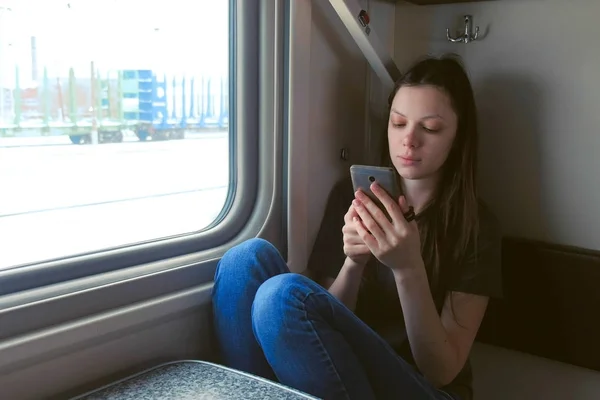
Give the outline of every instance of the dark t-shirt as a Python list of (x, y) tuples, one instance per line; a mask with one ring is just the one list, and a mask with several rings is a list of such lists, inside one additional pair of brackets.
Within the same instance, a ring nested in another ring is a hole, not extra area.
[[(447, 291), (452, 291), (468, 293), (500, 298), (502, 294), (501, 269), (501, 234), (497, 220), (487, 207), (480, 201), (479, 208), (479, 234), (477, 240), (477, 251), (474, 245), (461, 266), (452, 266), (452, 275), (442, 280), (442, 284), (431, 293), (440, 314)], [(359, 291), (355, 314), (377, 332), (408, 362), (416, 367), (407, 337), (400, 303), (394, 278), (390, 269), (373, 257), (365, 269)], [(335, 185), (329, 197), (323, 219), (307, 267), (317, 279), (336, 278), (345, 260), (342, 229), (345, 215), (354, 197), (354, 193), (351, 181), (348, 177)], [(472, 399), (472, 373), (470, 363), (468, 360), (463, 369), (457, 376), (444, 390), (458, 395), (465, 400)], [(442, 259), (440, 268), (444, 270), (444, 263), (449, 262)]]

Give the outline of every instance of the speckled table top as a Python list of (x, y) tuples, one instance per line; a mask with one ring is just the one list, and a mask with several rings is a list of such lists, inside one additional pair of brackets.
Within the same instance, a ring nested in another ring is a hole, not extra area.
[(177, 399), (208, 399), (213, 400), (230, 399), (251, 400), (258, 399), (299, 400), (316, 398), (273, 382), (211, 363), (199, 361), (181, 361), (162, 365), (75, 398), (79, 400), (114, 399), (122, 400)]

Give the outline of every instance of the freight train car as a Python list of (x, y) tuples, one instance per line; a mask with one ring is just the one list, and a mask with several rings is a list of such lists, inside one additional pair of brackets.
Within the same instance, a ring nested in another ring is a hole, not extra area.
[(160, 77), (152, 70), (123, 70), (109, 73), (103, 78), (98, 70), (89, 79), (77, 80), (73, 68), (69, 72), (67, 93), (63, 93), (61, 78), (57, 77), (53, 85), (45, 68), (41, 84), (21, 88), (18, 67), (15, 73), (15, 89), (5, 90), (12, 101), (5, 101), (0, 124), (0, 137), (23, 136), (53, 136), (68, 135), (73, 144), (90, 144), (96, 131), (99, 143), (121, 142), (127, 133), (133, 133), (140, 141), (182, 139), (187, 132), (201, 132), (209, 130), (222, 130), (228, 127), (229, 109), (228, 82), (222, 77), (169, 77), (164, 73)]
[(122, 77), (123, 96), (122, 94), (124, 120), (134, 127), (136, 136), (142, 141), (150, 139), (155, 140), (181, 139), (185, 137), (185, 132), (196, 132), (214, 129), (226, 129), (228, 125), (228, 101), (226, 81), (219, 79), (219, 86), (218, 90), (213, 90), (213, 79), (200, 79), (200, 89), (196, 91), (196, 81), (193, 77), (189, 81), (189, 94), (188, 90), (188, 82), (184, 76), (179, 82), (176, 78), (169, 80), (165, 74), (160, 78), (150, 70), (124, 70)]

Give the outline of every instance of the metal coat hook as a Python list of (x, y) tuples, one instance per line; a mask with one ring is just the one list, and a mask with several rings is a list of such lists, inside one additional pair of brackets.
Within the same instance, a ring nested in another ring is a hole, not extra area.
[(477, 40), (479, 33), (479, 25), (475, 29), (474, 34), (472, 33), (473, 29), (472, 16), (470, 15), (464, 15), (465, 29), (463, 34), (459, 34), (459, 36), (455, 38), (451, 37), (449, 29), (446, 29), (447, 40), (452, 42), (459, 43), (468, 43)]

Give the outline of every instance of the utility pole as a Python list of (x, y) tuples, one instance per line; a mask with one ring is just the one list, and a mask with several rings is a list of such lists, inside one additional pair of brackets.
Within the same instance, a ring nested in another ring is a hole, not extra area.
[(98, 134), (98, 121), (96, 113), (96, 79), (95, 72), (94, 63), (92, 60), (91, 65), (91, 108), (90, 108), (92, 116), (91, 142), (92, 145), (97, 145), (99, 141)]

